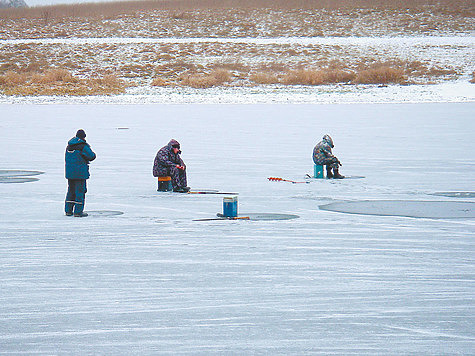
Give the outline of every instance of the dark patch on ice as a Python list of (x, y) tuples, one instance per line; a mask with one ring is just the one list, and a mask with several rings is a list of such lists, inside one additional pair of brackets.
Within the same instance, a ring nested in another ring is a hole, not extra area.
[(92, 211), (87, 211), (87, 212), (89, 216), (98, 217), (103, 217), (116, 216), (124, 214), (122, 211), (104, 210), (96, 210)]
[(120, 130), (129, 130), (129, 128), (127, 127), (118, 127), (115, 129)]
[(475, 198), (475, 192), (436, 192), (429, 195), (440, 196), (457, 198)]
[(193, 192), (198, 192), (211, 193), (215, 193), (219, 192), (219, 190), (213, 189), (200, 189), (194, 188), (190, 191)]
[(437, 201), (420, 201), (376, 200), (373, 201), (337, 202), (319, 206), (320, 209), (330, 211), (353, 214), (385, 216), (395, 216), (419, 218), (423, 218), (442, 219), (446, 218), (450, 219), (455, 218), (475, 218), (474, 206), (474, 202)]
[(44, 173), (44, 172), (39, 171), (23, 170), (0, 170), (0, 177), (18, 177), (31, 176), (40, 175)]
[(238, 215), (244, 217), (249, 217), (250, 220), (257, 220), (261, 221), (274, 220), (289, 220), (299, 218), (299, 216), (297, 215), (289, 214), (269, 213), (254, 213), (244, 214), (245, 213)]
[(20, 183), (24, 183), (37, 181), (39, 180), (38, 178), (24, 177), (4, 177), (0, 176), (0, 183), (5, 184)]

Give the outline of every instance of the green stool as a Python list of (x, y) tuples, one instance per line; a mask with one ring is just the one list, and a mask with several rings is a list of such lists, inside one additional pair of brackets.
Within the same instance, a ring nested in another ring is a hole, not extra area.
[(314, 167), (314, 178), (324, 178), (324, 170), (323, 165), (319, 165), (315, 164)]

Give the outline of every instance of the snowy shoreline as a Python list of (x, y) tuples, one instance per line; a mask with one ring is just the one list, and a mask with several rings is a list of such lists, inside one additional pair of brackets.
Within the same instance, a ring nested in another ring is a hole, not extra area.
[(409, 45), (413, 46), (430, 44), (435, 46), (448, 45), (462, 45), (475, 48), (475, 36), (471, 35), (461, 35), (459, 36), (394, 36), (372, 37), (276, 37), (263, 37), (259, 38), (243, 37), (186, 37), (180, 38), (176, 37), (162, 38), (126, 37), (66, 38), (13, 39), (7, 40), (0, 40), (0, 45), (33, 44), (139, 44), (171, 44), (175, 43), (179, 44), (184, 43), (236, 43), (266, 45), (276, 44), (277, 45), (287, 44), (312, 45), (356, 45), (361, 46), (389, 44)]
[[(121, 67), (163, 65), (171, 60), (161, 58), (162, 51), (168, 55), (167, 49), (145, 47), (156, 45), (187, 46), (203, 45), (202, 54), (194, 54), (194, 48), (175, 52), (177, 58), (191, 65), (225, 61), (236, 62), (234, 50), (239, 54), (238, 63), (273, 63), (276, 59), (265, 52), (276, 45), (283, 61), (290, 64), (292, 60), (285, 50), (287, 46), (320, 52), (325, 48), (338, 60), (351, 62), (352, 58), (371, 56), (381, 61), (397, 58), (403, 61), (418, 61), (434, 68), (457, 68), (458, 79), (436, 79), (436, 83), (428, 84), (378, 86), (374, 85), (346, 85), (342, 84), (311, 86), (258, 85), (251, 87), (246, 85), (229, 87), (223, 86), (204, 89), (194, 89), (190, 87), (152, 87), (152, 78), (137, 72), (136, 77), (140, 84), (127, 89), (125, 94), (109, 96), (60, 97), (56, 96), (15, 97), (0, 95), (0, 104), (21, 103), (44, 104), (67, 103), (96, 103), (133, 104), (150, 103), (171, 104), (220, 103), (232, 104), (273, 103), (301, 103), (318, 104), (341, 103), (397, 103), (470, 102), (475, 100), (474, 86), (470, 83), (474, 67), (475, 35), (457, 36), (420, 36), (406, 37), (402, 36), (364, 37), (269, 37), (265, 38), (203, 37), (184, 38), (170, 37), (155, 38), (135, 37), (75, 38), (55, 38), (0, 40), (0, 48), (11, 49), (23, 45), (39, 46), (35, 51), (47, 53), (55, 48), (66, 51), (71, 58), (81, 59), (82, 48), (92, 46), (85, 55), (97, 54), (84, 60), (83, 66), (92, 70), (98, 66), (111, 70)], [(240, 52), (227, 47), (228, 53), (216, 55), (205, 47), (212, 44), (236, 46), (257, 46), (252, 50)], [(156, 57), (135, 58), (135, 53), (156, 53)], [(103, 45), (118, 46), (110, 52), (96, 47)], [(297, 57), (306, 58), (302, 51)], [(420, 78), (428, 82), (434, 79)], [(61, 58), (55, 65), (61, 65)]]
[(130, 88), (126, 94), (107, 96), (31, 96), (25, 97), (0, 95), (0, 104), (202, 104), (344, 104), (373, 104), (396, 103), (442, 103), (475, 102), (475, 85), (468, 82), (468, 78), (459, 81), (428, 85), (412, 85), (408, 86), (392, 85), (385, 86), (371, 85), (343, 85), (307, 86), (264, 86), (252, 88), (225, 88), (221, 87), (205, 89), (181, 88), (162, 88), (144, 87)]

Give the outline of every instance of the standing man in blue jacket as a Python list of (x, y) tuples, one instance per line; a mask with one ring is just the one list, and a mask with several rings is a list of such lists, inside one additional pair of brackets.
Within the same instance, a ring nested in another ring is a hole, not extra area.
[(65, 155), (65, 176), (68, 181), (68, 191), (66, 196), (65, 209), (66, 216), (84, 217), (89, 215), (84, 212), (85, 194), (87, 192), (86, 181), (90, 176), (89, 171), (89, 162), (93, 161), (96, 157), (90, 146), (85, 140), (86, 134), (84, 130), (81, 129), (77, 131), (76, 136), (69, 140)]

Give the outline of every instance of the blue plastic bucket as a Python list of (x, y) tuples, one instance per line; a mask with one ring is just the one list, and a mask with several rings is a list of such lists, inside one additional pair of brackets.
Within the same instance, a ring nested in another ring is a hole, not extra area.
[(223, 200), (223, 215), (226, 217), (237, 217), (238, 213), (238, 199), (237, 195), (232, 197), (224, 197)]

